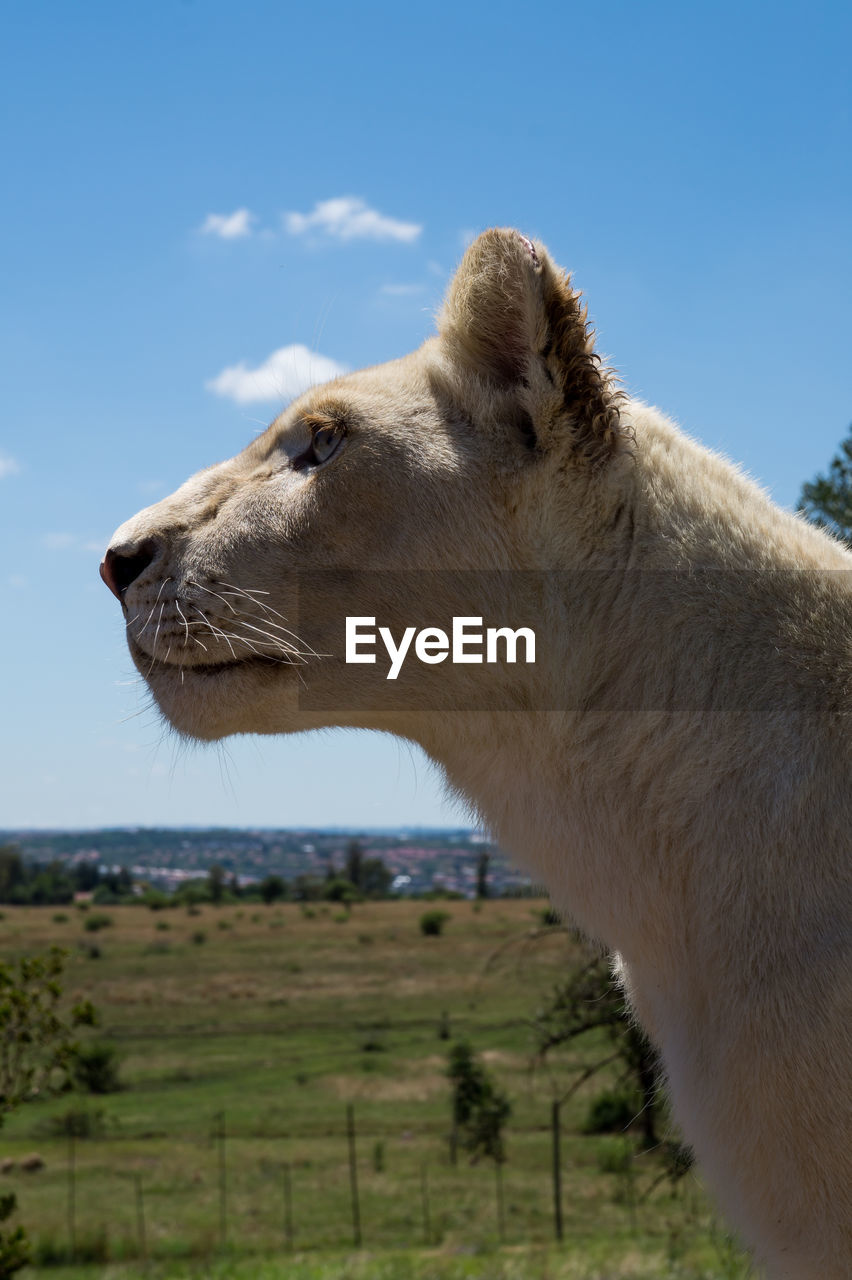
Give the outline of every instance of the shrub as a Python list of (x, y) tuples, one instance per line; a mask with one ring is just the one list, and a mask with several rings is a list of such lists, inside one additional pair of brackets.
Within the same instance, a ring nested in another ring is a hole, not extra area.
[(357, 887), (348, 880), (339, 876), (323, 884), (323, 897), (328, 901), (349, 904), (363, 900), (363, 896)]
[(156, 924), (157, 931), (166, 931), (170, 930), (171, 926), (169, 922), (165, 920), (159, 920)]
[(426, 912), (421, 915), (419, 923), (421, 932), (424, 936), (438, 936), (442, 934), (445, 924), (450, 918), (450, 913), (439, 909), (435, 909)]
[(206, 933), (201, 930), (197, 930), (191, 936), (191, 942), (196, 945), (203, 945), (206, 941)]
[(63, 912), (58, 912), (53, 914), (52, 921), (57, 924), (67, 923), (69, 918), (67, 914)]
[(637, 1115), (642, 1106), (634, 1094), (624, 1089), (610, 1089), (600, 1094), (592, 1101), (583, 1124), (583, 1132), (590, 1133), (624, 1132)]
[(597, 1154), (597, 1163), (599, 1172), (613, 1174), (626, 1174), (632, 1170), (634, 1153), (629, 1141), (613, 1139), (603, 1139), (598, 1147)]
[(32, 1262), (39, 1267), (66, 1267), (83, 1264), (107, 1264), (111, 1258), (107, 1233), (103, 1227), (92, 1233), (77, 1233), (73, 1248), (68, 1240), (50, 1235), (41, 1235), (35, 1243), (32, 1253)]
[(105, 883), (96, 887), (92, 894), (92, 904), (98, 906), (111, 906), (120, 905), (123, 900), (122, 895), (109, 888)]
[(95, 1094), (105, 1094), (118, 1091), (121, 1087), (118, 1074), (119, 1063), (117, 1051), (114, 1045), (103, 1041), (90, 1041), (77, 1048), (71, 1061), (71, 1073), (77, 1087), (87, 1092)]
[(85, 921), (84, 927), (87, 932), (97, 932), (105, 928), (111, 927), (113, 923), (113, 918), (105, 913), (95, 913), (88, 916)]
[[(0, 1277), (10, 1277), (16, 1272), (26, 1266), (31, 1259), (30, 1247), (26, 1232), (19, 1226), (8, 1232), (0, 1232)], [(16, 1197), (13, 1193), (0, 1194), (0, 1223), (5, 1222), (15, 1211), (17, 1206)]]

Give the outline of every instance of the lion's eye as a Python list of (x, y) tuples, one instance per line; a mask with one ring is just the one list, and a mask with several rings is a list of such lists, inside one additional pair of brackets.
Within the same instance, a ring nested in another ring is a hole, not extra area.
[(320, 465), (330, 459), (339, 447), (345, 434), (343, 426), (339, 424), (329, 424), (314, 429), (310, 448), (311, 460), (315, 465)]

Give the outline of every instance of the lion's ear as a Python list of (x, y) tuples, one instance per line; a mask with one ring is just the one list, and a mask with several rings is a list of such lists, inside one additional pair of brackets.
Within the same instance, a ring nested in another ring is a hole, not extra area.
[(503, 229), (491, 229), (480, 235), (467, 250), (449, 289), (438, 325), (445, 345), (454, 359), (484, 377), (507, 383), (522, 382), (537, 342), (542, 315), (541, 262), (535, 245), (517, 232)]
[(442, 342), (451, 359), (469, 371), (508, 387), (514, 385), (526, 411), (531, 415), (539, 440), (569, 436), (576, 452), (597, 462), (606, 459), (617, 448), (620, 393), (615, 388), (615, 380), (594, 349), (594, 338), (580, 294), (572, 289), (569, 277), (553, 264), (545, 248), (512, 230), (492, 229), (480, 235), (467, 251), (448, 292), (439, 323)]

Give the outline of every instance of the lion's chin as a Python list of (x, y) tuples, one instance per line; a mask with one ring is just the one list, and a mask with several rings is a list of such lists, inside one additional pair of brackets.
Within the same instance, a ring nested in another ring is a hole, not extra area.
[(182, 736), (201, 741), (213, 741), (240, 733), (278, 733), (297, 730), (298, 681), (295, 665), (257, 655), (237, 661), (199, 665), (185, 665), (153, 659), (131, 643), (131, 653), (137, 669), (144, 678), (163, 717)]

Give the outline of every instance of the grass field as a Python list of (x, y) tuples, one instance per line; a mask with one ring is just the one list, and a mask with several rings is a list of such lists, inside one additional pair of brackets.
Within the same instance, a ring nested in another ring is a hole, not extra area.
[[(714, 1218), (694, 1175), (647, 1193), (661, 1168), (654, 1152), (632, 1159), (630, 1139), (621, 1135), (583, 1136), (580, 1122), (601, 1080), (586, 1085), (564, 1109), (562, 1150), (565, 1239), (558, 1248), (553, 1241), (550, 1106), (596, 1050), (579, 1044), (547, 1069), (532, 1070), (529, 1018), (578, 955), (576, 944), (561, 930), (530, 942), (542, 903), (496, 899), (476, 910), (470, 902), (440, 904), (451, 914), (442, 937), (424, 937), (417, 926), (425, 904), (406, 901), (358, 905), (349, 913), (335, 906), (229, 906), (153, 912), (141, 907), (109, 908), (112, 923), (95, 934), (84, 930), (86, 915), (73, 908), (6, 908), (3, 923), (6, 956), (59, 944), (71, 951), (65, 984), (70, 997), (90, 997), (103, 1016), (99, 1034), (120, 1049), (122, 1090), (101, 1097), (73, 1094), (28, 1105), (9, 1118), (0, 1136), (0, 1154), (15, 1165), (0, 1180), (0, 1189), (16, 1191), (38, 1264), (29, 1275), (186, 1277), (415, 1280), (487, 1277), (497, 1280), (579, 1280), (586, 1277), (745, 1277), (749, 1270)], [(512, 1100), (503, 1183), (502, 1241), (494, 1166), (448, 1161), (449, 1087), (445, 1074), (448, 1026), (451, 1037), (468, 1037)], [(362, 1244), (354, 1245), (346, 1122), (347, 1103), (354, 1107)], [(84, 1111), (90, 1135), (70, 1142), (61, 1129), (68, 1111)], [(19, 1162), (35, 1152), (45, 1168), (25, 1173)]]

